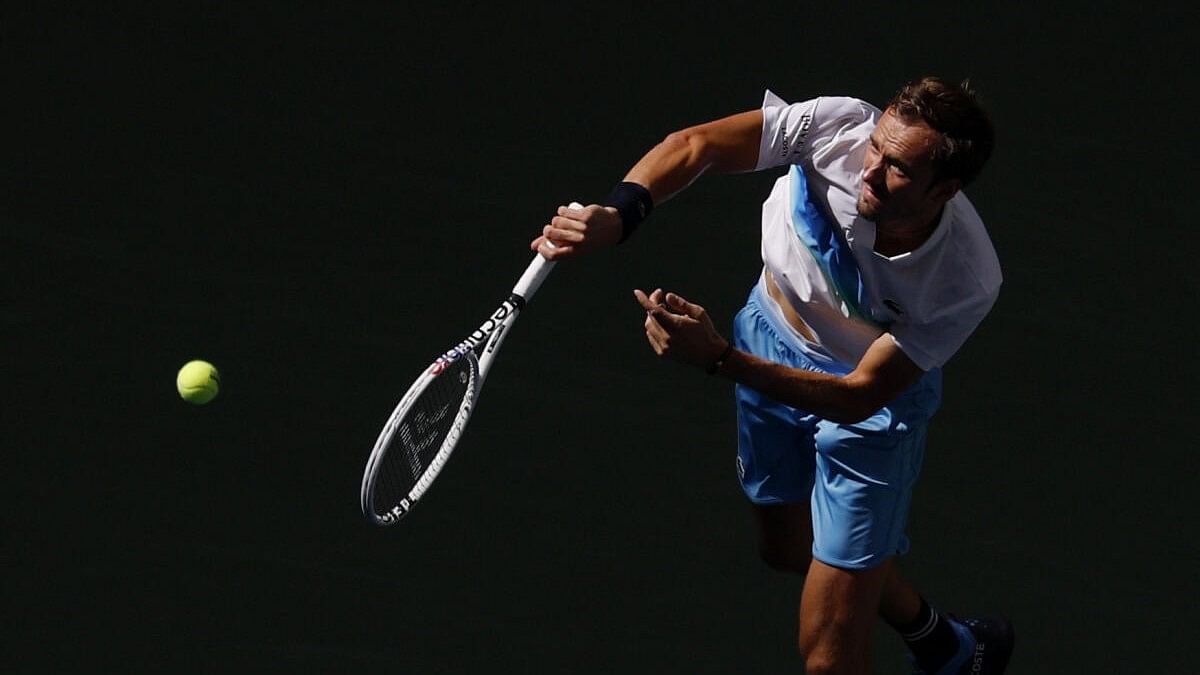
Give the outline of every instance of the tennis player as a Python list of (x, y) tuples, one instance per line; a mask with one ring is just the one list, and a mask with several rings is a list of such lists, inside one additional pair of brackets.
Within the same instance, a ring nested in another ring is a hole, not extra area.
[(565, 259), (624, 241), (655, 206), (671, 198), (703, 174), (785, 169), (762, 207), (762, 274), (735, 320), (731, 339), (723, 337), (702, 307), (671, 291), (634, 292), (646, 315), (644, 330), (654, 352), (734, 381), (739, 431), (737, 471), (757, 518), (763, 559), (774, 568), (806, 575), (800, 603), (799, 645), (808, 673), (867, 673), (870, 635), (877, 613), (902, 636), (920, 673), (1002, 674), (1014, 645), (1011, 625), (1006, 619), (959, 619), (935, 610), (899, 572), (895, 560), (910, 548), (904, 531), (912, 494), (922, 463), (928, 423), (941, 400), (941, 369), (990, 310), (1001, 286), (1001, 269), (983, 222), (962, 190), (978, 175), (993, 149), (992, 124), (970, 90), (938, 78), (925, 78), (903, 86), (882, 111), (855, 97), (822, 97), (790, 104), (768, 91), (760, 108), (672, 133), (637, 162), (603, 204), (561, 209), (530, 246), (551, 259)]

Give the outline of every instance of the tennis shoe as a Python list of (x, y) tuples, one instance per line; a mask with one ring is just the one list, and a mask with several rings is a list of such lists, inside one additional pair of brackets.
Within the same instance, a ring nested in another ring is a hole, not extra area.
[(1013, 650), (1015, 637), (1011, 622), (1003, 617), (987, 618), (958, 618), (950, 614), (951, 624), (959, 638), (960, 647), (958, 653), (951, 660), (935, 673), (930, 674), (918, 669), (912, 675), (1002, 675), (1005, 671)]

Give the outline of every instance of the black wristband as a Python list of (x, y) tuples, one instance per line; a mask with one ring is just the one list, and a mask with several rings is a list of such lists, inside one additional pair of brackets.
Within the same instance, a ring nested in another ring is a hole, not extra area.
[(616, 185), (605, 199), (602, 205), (614, 207), (622, 218), (622, 235), (618, 243), (622, 243), (630, 237), (639, 225), (650, 213), (653, 209), (653, 199), (648, 189), (637, 183), (625, 181)]
[(724, 364), (729, 357), (733, 350), (732, 342), (727, 342), (727, 346), (722, 353), (706, 370), (708, 375), (715, 375)]

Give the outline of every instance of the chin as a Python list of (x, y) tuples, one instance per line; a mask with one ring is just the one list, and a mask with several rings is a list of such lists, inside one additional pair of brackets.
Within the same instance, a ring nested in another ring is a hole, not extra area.
[(878, 208), (870, 206), (864, 198), (860, 197), (857, 202), (856, 207), (859, 216), (869, 221), (874, 222), (877, 217), (879, 212)]

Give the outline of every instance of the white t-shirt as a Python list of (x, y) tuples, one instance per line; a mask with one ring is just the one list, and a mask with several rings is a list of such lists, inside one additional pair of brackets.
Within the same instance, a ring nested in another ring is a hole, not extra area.
[(830, 284), (831, 271), (802, 241), (795, 229), (792, 202), (800, 175), (793, 170), (778, 179), (762, 210), (762, 259), (784, 295), (811, 330), (816, 342), (804, 341), (807, 348), (853, 367), (873, 341), (885, 331), (922, 370), (941, 367), (963, 344), (995, 302), (1002, 279), (998, 260), (984, 224), (962, 191), (949, 200), (932, 235), (914, 251), (891, 257), (874, 252), (875, 224), (858, 216), (856, 205), (869, 138), (881, 113), (877, 108), (854, 98), (826, 96), (790, 105), (767, 90), (762, 107), (764, 118), (757, 170), (796, 164), (807, 179), (807, 189), (812, 201), (838, 226), (858, 266), (868, 302), (857, 315)]

